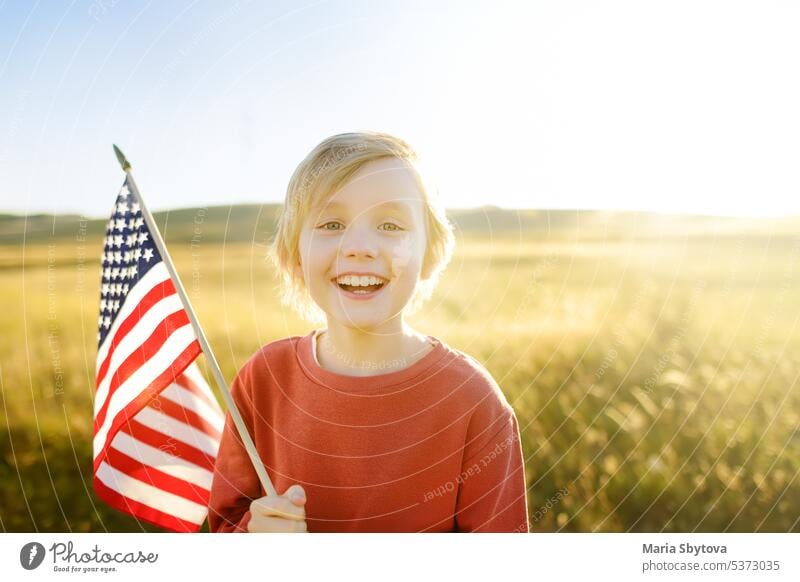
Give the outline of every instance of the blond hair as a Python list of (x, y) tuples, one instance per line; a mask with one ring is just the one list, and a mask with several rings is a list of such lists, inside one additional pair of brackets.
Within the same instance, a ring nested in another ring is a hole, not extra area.
[(360, 168), (371, 162), (386, 158), (395, 158), (405, 161), (414, 172), (425, 205), (427, 243), (422, 265), (422, 278), (405, 312), (411, 314), (417, 311), (430, 297), (438, 282), (439, 276), (450, 260), (454, 244), (453, 228), (446, 217), (445, 212), (421, 171), (419, 155), (404, 140), (385, 133), (375, 132), (342, 133), (329, 137), (316, 146), (297, 167), (288, 184), (285, 203), (277, 222), (276, 234), (269, 247), (268, 256), (281, 279), (280, 292), (281, 302), (296, 311), (302, 318), (312, 322), (325, 322), (325, 314), (312, 299), (304, 281), (295, 275), (295, 267), (300, 261), (299, 241), (302, 227), (313, 208), (346, 184)]

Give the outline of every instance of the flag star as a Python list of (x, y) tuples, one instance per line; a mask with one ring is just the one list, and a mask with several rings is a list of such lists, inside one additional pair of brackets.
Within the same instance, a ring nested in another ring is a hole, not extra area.
[(105, 299), (101, 299), (100, 304), (100, 309), (101, 311), (105, 311), (106, 307), (107, 304)]
[(129, 289), (129, 285), (128, 284), (124, 284), (122, 290), (123, 295), (127, 295)]
[(126, 183), (121, 187), (120, 194), (123, 197), (127, 197), (130, 193), (130, 191)]
[(130, 278), (134, 278), (137, 274), (138, 273), (138, 269), (137, 265), (132, 265), (129, 269), (129, 274)]
[(109, 316), (105, 316), (104, 318), (103, 316), (103, 328), (104, 326), (107, 330), (109, 328), (111, 323), (111, 319)]
[(133, 252), (134, 256), (134, 260), (137, 261), (141, 258), (142, 252), (141, 248), (135, 248)]
[(113, 255), (114, 262), (121, 263), (122, 261), (122, 253), (119, 251), (115, 251)]
[(101, 313), (98, 318), (98, 326), (102, 325), (103, 323), (104, 316)]
[(118, 248), (122, 246), (123, 242), (123, 235), (119, 234), (121, 235), (115, 235), (113, 238), (113, 245)]
[(112, 279), (115, 279), (119, 277), (120, 272), (120, 268), (113, 268), (112, 271)]
[(139, 245), (147, 241), (149, 237), (149, 233), (144, 231), (139, 233), (138, 237), (139, 241)]
[(120, 302), (117, 300), (116, 299), (113, 303), (112, 309), (115, 313), (119, 310)]
[(117, 218), (115, 221), (115, 230), (117, 230), (122, 231), (125, 227), (125, 220), (122, 218)]
[(105, 237), (104, 246), (106, 247), (110, 247), (113, 243), (113, 238), (109, 233), (109, 235)]
[(136, 238), (137, 238), (135, 233), (131, 233), (133, 234), (128, 234), (126, 238), (126, 243), (128, 246), (132, 246), (136, 244)]
[(136, 229), (135, 228), (135, 219), (136, 218), (132, 217), (128, 220), (128, 228), (132, 230)]
[(135, 221), (135, 228), (138, 228), (144, 225), (144, 220), (142, 217), (138, 217)]
[(140, 212), (140, 205), (137, 203), (135, 202), (131, 204), (131, 212), (133, 212), (135, 214)]
[(153, 257), (153, 249), (151, 248), (146, 248), (145, 250), (144, 248), (144, 253), (143, 258), (147, 261), (149, 262)]
[(108, 295), (110, 289), (110, 285), (106, 283), (104, 283), (103, 285), (102, 283), (101, 296), (105, 296)]
[(121, 295), (122, 291), (122, 284), (115, 284), (116, 290), (116, 295)]
[(124, 202), (119, 202), (116, 206), (117, 212), (121, 213), (125, 213), (128, 212), (128, 204)]
[(111, 277), (111, 268), (109, 267), (105, 267), (107, 268), (103, 269), (103, 273), (102, 274), (103, 278), (108, 279)]
[(130, 262), (132, 258), (132, 254), (133, 254), (131, 250), (126, 250), (124, 253), (123, 260), (126, 264)]

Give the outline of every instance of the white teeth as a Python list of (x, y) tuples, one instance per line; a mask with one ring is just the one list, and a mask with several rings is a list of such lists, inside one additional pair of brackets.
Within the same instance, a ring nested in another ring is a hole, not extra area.
[(353, 286), (366, 286), (379, 284), (385, 282), (384, 280), (373, 276), (360, 276), (347, 275), (336, 278), (336, 283)]

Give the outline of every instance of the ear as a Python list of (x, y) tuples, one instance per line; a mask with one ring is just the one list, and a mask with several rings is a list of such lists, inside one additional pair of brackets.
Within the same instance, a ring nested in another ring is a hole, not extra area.
[(422, 267), (420, 274), (420, 280), (425, 280), (429, 279), (432, 274), (432, 269), (430, 265), (427, 265), (423, 264)]
[(299, 258), (298, 260), (294, 267), (293, 271), (293, 275), (296, 280), (303, 280), (303, 275), (302, 268)]

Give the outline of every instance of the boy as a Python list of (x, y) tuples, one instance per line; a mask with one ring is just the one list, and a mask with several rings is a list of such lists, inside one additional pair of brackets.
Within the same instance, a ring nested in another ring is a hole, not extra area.
[(525, 476), (516, 416), (493, 378), (479, 363), (432, 337), (413, 330), (402, 319), (428, 299), (452, 253), (454, 235), (441, 207), (435, 203), (420, 173), (416, 154), (406, 142), (387, 134), (371, 132), (335, 135), (320, 143), (303, 161), (292, 176), (270, 255), (283, 279), (283, 301), (309, 320), (328, 323), (325, 329), (272, 342), (261, 348), (238, 372), (231, 391), (274, 485), (283, 495), (266, 497), (228, 414), (216, 463), (209, 506), (210, 531), (359, 532), (528, 532)]

